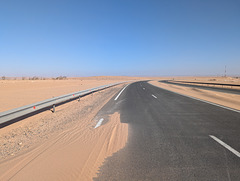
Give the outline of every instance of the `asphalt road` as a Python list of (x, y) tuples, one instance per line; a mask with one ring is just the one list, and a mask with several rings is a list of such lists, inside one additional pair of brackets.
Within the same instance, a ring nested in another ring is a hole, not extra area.
[(216, 180), (240, 180), (240, 157), (233, 153), (209, 136), (212, 135), (219, 139), (239, 152), (240, 150), (240, 113), (229, 110), (173, 93), (168, 91), (151, 85), (146, 82), (138, 82), (130, 85), (124, 90), (117, 100), (112, 99), (103, 108), (100, 112), (100, 115), (109, 114), (115, 111), (119, 111), (121, 115), (121, 122), (129, 124), (129, 136), (127, 145), (121, 150), (114, 154), (106, 160), (100, 169), (98, 177), (93, 180), (119, 180), (123, 181), (134, 180)]
[(206, 90), (210, 90), (220, 92), (235, 94), (240, 95), (240, 90), (238, 89), (227, 88), (225, 87), (226, 88), (222, 87), (214, 87), (211, 85), (212, 86), (203, 85), (199, 85), (187, 84), (176, 82), (169, 82), (165, 80), (161, 81), (158, 82), (161, 82), (169, 84), (177, 85), (186, 87), (197, 88)]

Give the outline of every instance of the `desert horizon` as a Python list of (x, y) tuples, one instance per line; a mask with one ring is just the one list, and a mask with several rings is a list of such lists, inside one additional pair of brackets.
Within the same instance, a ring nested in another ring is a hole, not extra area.
[(139, 77), (117, 76), (93, 76), (89, 77), (67, 77), (63, 79), (51, 79), (53, 78), (45, 79), (34, 79), (36, 80), (28, 79), (18, 79), (0, 80), (0, 102), (2, 103), (0, 106), (0, 112), (19, 107), (36, 102), (55, 97), (95, 87), (112, 83), (132, 80), (130, 81), (151, 80), (171, 80), (186, 81), (205, 82), (224, 83), (235, 84), (240, 85), (240, 79), (235, 77), (204, 77), (206, 76), (196, 77), (191, 76), (183, 77)]
[(51, 1), (47, 0), (25, 1), (9, 0), (0, 2), (0, 166), (0, 181), (120, 181), (146, 181), (229, 180), (227, 181), (240, 180), (240, 20), (240, 2), (224, 0), (201, 1), (185, 0), (150, 0), (100, 0), (82, 1), (72, 0)]

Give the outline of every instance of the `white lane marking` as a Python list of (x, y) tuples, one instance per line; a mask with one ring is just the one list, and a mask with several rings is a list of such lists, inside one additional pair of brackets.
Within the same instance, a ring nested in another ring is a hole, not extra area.
[(209, 135), (209, 136), (223, 146), (233, 153), (237, 156), (240, 157), (240, 153), (225, 143), (216, 137), (212, 135)]
[(102, 117), (98, 122), (94, 128), (96, 128), (100, 126), (101, 126), (102, 123), (104, 119)]
[(129, 84), (128, 85), (124, 87), (116, 97), (114, 100), (116, 101), (121, 94), (124, 90)]
[(145, 88), (142, 89), (145, 90)]
[[(207, 101), (201, 99), (186, 95), (172, 91), (169, 90), (164, 88), (159, 87), (157, 88), (163, 89), (170, 92), (181, 95), (186, 97), (190, 97), (189, 98), (197, 100), (203, 102), (216, 106), (226, 109), (236, 112), (240, 113), (240, 110), (238, 110), (231, 108), (227, 107), (214, 103)], [(156, 85), (155, 87), (157, 87)]]
[(156, 96), (152, 94), (153, 97), (157, 99), (157, 97)]

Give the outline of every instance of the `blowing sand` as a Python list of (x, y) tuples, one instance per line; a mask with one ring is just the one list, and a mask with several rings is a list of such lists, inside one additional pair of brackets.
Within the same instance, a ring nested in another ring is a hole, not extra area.
[(57, 107), (55, 113), (47, 111), (0, 129), (0, 147), (1, 151), (0, 156), (0, 180), (78, 180), (91, 180), (96, 176), (98, 169), (104, 161), (105, 158), (124, 147), (127, 141), (128, 131), (128, 125), (120, 122), (120, 116), (117, 112), (109, 116), (109, 121), (94, 130), (97, 120), (94, 119), (98, 112), (110, 98), (118, 92), (124, 85), (120, 85), (93, 94), (82, 98), (80, 102), (74, 101)]
[[(220, 92), (213, 91), (196, 88), (187, 87), (176, 85), (169, 84), (156, 81), (150, 81), (151, 84), (168, 90), (186, 95), (201, 99), (218, 104), (232, 108), (239, 110), (240, 110), (240, 95), (233, 94)], [(201, 81), (208, 80), (210, 79), (208, 78), (202, 78)], [(222, 80), (216, 80), (216, 82), (223, 82), (224, 79), (220, 79)], [(181, 80), (187, 80), (182, 78)], [(191, 80), (193, 79), (188, 78)], [(236, 82), (239, 80), (235, 81)], [(226, 80), (225, 83), (227, 82)]]

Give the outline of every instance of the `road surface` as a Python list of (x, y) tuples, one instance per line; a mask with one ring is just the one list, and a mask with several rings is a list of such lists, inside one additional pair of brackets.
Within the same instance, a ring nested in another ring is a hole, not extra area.
[(106, 160), (100, 169), (98, 177), (93, 180), (185, 180), (225, 180), (240, 180), (240, 155), (238, 155), (240, 150), (240, 113), (183, 96), (151, 85), (146, 82), (136, 82), (126, 87), (122, 92), (107, 103), (100, 112), (98, 116), (103, 117), (116, 111), (120, 112), (122, 122), (129, 125), (129, 136), (127, 144), (123, 149), (114, 154)]

